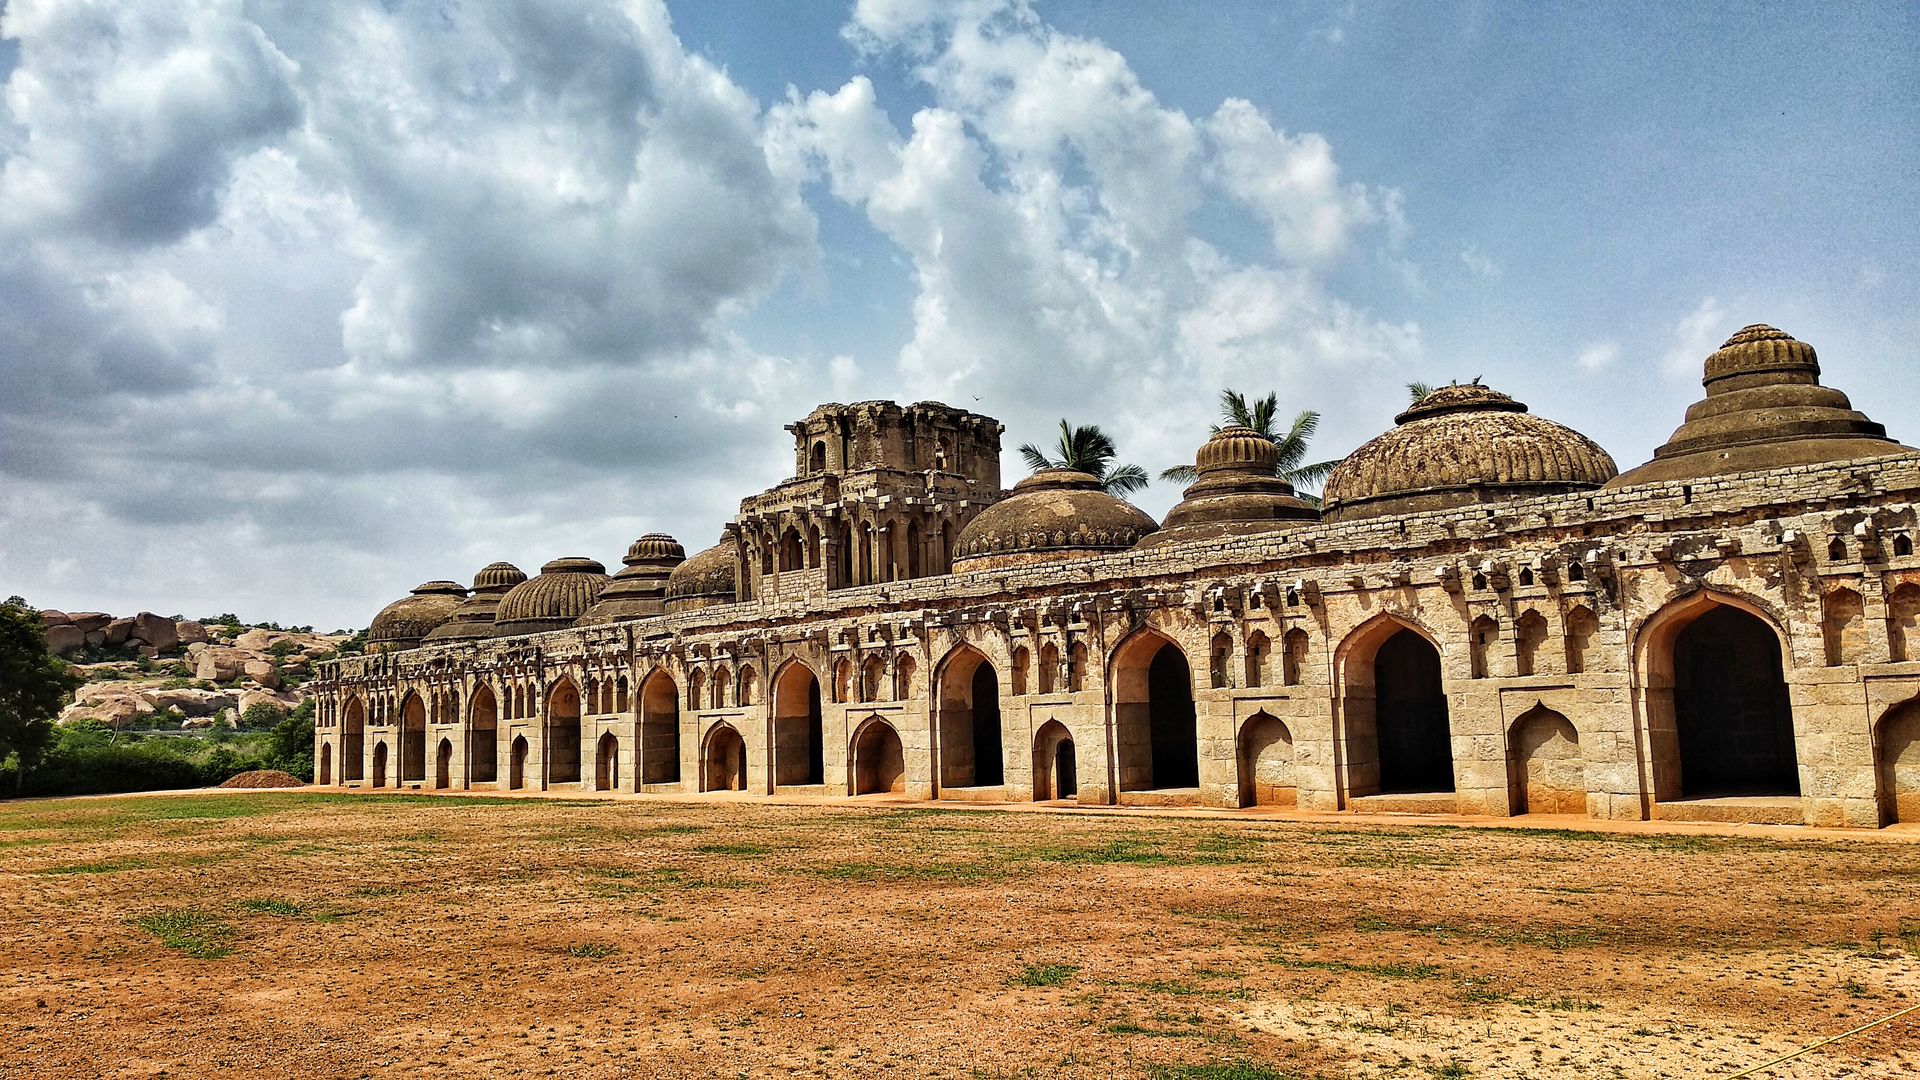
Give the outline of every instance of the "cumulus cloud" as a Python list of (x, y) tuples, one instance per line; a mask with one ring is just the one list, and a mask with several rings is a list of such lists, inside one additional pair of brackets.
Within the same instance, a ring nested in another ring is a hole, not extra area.
[[(1407, 229), (1398, 191), (1343, 180), (1330, 143), (1317, 133), (1288, 133), (1246, 100), (1229, 99), (1198, 120), (1158, 100), (1117, 52), (1096, 41), (1060, 33), (1019, 0), (941, 4), (903, 0), (860, 0), (845, 33), (871, 56), (905, 56), (934, 98), (902, 131), (890, 120), (872, 82), (857, 76), (836, 91), (795, 94), (769, 112), (769, 153), (783, 173), (823, 181), (835, 197), (859, 209), (911, 259), (917, 287), (912, 338), (897, 357), (904, 381), (917, 393), (950, 398), (972, 393), (998, 403), (1015, 440), (1042, 436), (1062, 410), (1117, 434), (1123, 454), (1156, 468), (1189, 459), (1218, 388), (1277, 389), (1297, 409), (1351, 398), (1355, 386), (1392, 384), (1393, 370), (1420, 352), (1418, 327), (1383, 319), (1340, 300), (1326, 285), (1328, 268), (1370, 246), (1390, 253)], [(1195, 209), (1208, 200), (1239, 206), (1270, 239), (1263, 251), (1235, 256), (1195, 223)], [(1160, 491), (1145, 500), (1152, 509), (1176, 496)], [(1328, 441), (1368, 435), (1334, 429)]]
[(1661, 359), (1661, 368), (1668, 378), (1678, 382), (1696, 381), (1700, 378), (1705, 357), (1718, 348), (1730, 331), (1727, 312), (1717, 297), (1707, 296), (1675, 324)]
[[(0, 575), (43, 602), (110, 609), (226, 610), (349, 625), (416, 580), (460, 575), (502, 556), (531, 568), (563, 552), (612, 557), (638, 532), (665, 527), (694, 550), (709, 544), (742, 495), (781, 477), (783, 424), (824, 395), (937, 397), (1001, 415), (1014, 442), (1043, 437), (1062, 411), (1115, 432), (1126, 455), (1155, 469), (1191, 458), (1219, 387), (1280, 391), (1290, 408), (1333, 407), (1373, 391), (1388, 404), (1420, 349), (1419, 328), (1346, 303), (1329, 278), (1369, 259), (1392, 274), (1407, 227), (1398, 192), (1344, 176), (1331, 143), (1231, 98), (1200, 117), (1166, 105), (1111, 47), (1053, 29), (1021, 0), (858, 0), (846, 29), (850, 57), (910, 71), (932, 103), (903, 122), (865, 76), (764, 106), (677, 39), (661, 0), (585, 0), (427, 8), (362, 1), (307, 5), (10, 0), (0, 29), (20, 50), (0, 96), (0, 522)], [(853, 206), (901, 255), (913, 286), (911, 331), (895, 351), (796, 358), (748, 341), (739, 324), (786, 280), (820, 265), (813, 203)], [(1322, 432), (1329, 456), (1371, 434), (1379, 418), (1344, 410)]]
[(1584, 345), (1579, 351), (1576, 357), (1576, 362), (1583, 372), (1596, 373), (1610, 369), (1618, 360), (1622, 350), (1618, 342), (1610, 341), (1596, 341)]
[(645, 528), (674, 527), (702, 547), (740, 494), (710, 477), (778, 475), (780, 424), (809, 374), (804, 365), (751, 348), (729, 324), (813, 256), (814, 220), (794, 183), (770, 169), (760, 138), (760, 108), (713, 64), (683, 49), (658, 1), (479, 4), (444, 10), (360, 3), (255, 7), (233, 2), (91, 4), (12, 0), (0, 28), (20, 49), (0, 97), (0, 468), (6, 479), (0, 577), (60, 591), (44, 603), (249, 610), (265, 616), (354, 623), (414, 577), (457, 576), (502, 555), (532, 566), (563, 551), (614, 554)]

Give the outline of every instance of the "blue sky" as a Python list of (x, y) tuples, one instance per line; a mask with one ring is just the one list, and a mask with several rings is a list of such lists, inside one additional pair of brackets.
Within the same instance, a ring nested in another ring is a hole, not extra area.
[[(1008, 448), (1046, 436), (1061, 414), (1108, 427), (1126, 456), (1156, 471), (1192, 454), (1223, 384), (1324, 413), (1317, 450), (1335, 457), (1389, 426), (1409, 382), (1480, 376), (1637, 464), (1680, 422), (1706, 353), (1745, 322), (1769, 321), (1818, 346), (1829, 381), (1907, 442), (1920, 439), (1914, 344), (1920, 337), (1920, 10), (1911, 5), (1146, 4), (999, 0), (861, 0), (856, 4), (562, 0), (542, 5), (0, 2), (0, 593), (73, 609), (237, 612), (287, 622), (355, 626), (416, 581), (582, 553), (613, 563), (633, 535), (661, 528), (704, 548), (742, 496), (780, 480), (791, 461), (780, 426), (821, 400), (936, 397), (1003, 418)], [(1179, 494), (1159, 483), (1138, 501), (1160, 514)]]

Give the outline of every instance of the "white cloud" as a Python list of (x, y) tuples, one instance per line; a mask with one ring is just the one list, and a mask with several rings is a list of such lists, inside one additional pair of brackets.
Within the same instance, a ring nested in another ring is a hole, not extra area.
[(1503, 269), (1497, 261), (1480, 249), (1477, 245), (1469, 244), (1462, 249), (1459, 255), (1460, 261), (1472, 275), (1483, 280), (1492, 280), (1501, 276)]
[(1727, 325), (1728, 316), (1717, 297), (1708, 296), (1676, 323), (1671, 333), (1668, 345), (1661, 358), (1661, 369), (1667, 377), (1676, 381), (1697, 381), (1702, 377), (1704, 359), (1718, 348), (1733, 328)]
[[(1379, 319), (1334, 297), (1322, 276), (1327, 265), (1367, 243), (1391, 250), (1406, 226), (1398, 192), (1344, 181), (1328, 142), (1318, 134), (1284, 132), (1246, 101), (1229, 100), (1200, 122), (1158, 101), (1117, 51), (1050, 28), (1024, 2), (942, 4), (862, 0), (847, 33), (875, 56), (894, 50), (913, 59), (934, 100), (902, 132), (890, 121), (870, 81), (859, 76), (835, 91), (793, 96), (768, 114), (770, 155), (786, 175), (823, 178), (834, 196), (858, 208), (909, 257), (917, 285), (913, 335), (897, 360), (913, 394), (998, 401), (1013, 443), (1042, 436), (1064, 410), (1077, 422), (1098, 422), (1120, 437), (1122, 455), (1155, 469), (1190, 459), (1220, 386), (1278, 390), (1299, 408), (1348, 398), (1359, 385), (1391, 386), (1395, 368), (1419, 353), (1419, 329)], [(1194, 208), (1222, 194), (1244, 205), (1272, 239), (1263, 256), (1231, 257), (1196, 231)]]
[(1585, 344), (1576, 355), (1576, 362), (1583, 372), (1596, 373), (1610, 369), (1615, 365), (1621, 355), (1621, 346), (1615, 341), (1598, 341)]

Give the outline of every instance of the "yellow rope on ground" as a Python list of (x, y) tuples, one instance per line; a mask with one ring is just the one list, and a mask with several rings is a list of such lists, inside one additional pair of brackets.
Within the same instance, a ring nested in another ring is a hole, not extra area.
[(1725, 1080), (1736, 1080), (1754, 1075), (1851, 1036), (1920, 1010), (1920, 1004), (1915, 1004), (1890, 1015), (1802, 1048), (1780, 1057), (1729, 1075)]

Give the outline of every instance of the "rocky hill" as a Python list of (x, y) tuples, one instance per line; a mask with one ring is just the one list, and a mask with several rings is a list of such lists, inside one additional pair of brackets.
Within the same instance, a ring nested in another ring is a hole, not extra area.
[(307, 697), (303, 690), (316, 662), (357, 647), (351, 636), (244, 626), (239, 623), (177, 619), (148, 612), (120, 618), (104, 613), (43, 610), (49, 650), (71, 661), (88, 680), (59, 718), (63, 724), (90, 718), (116, 728), (209, 727), (219, 723), (234, 725), (255, 705), (267, 702), (287, 710), (297, 708)]

